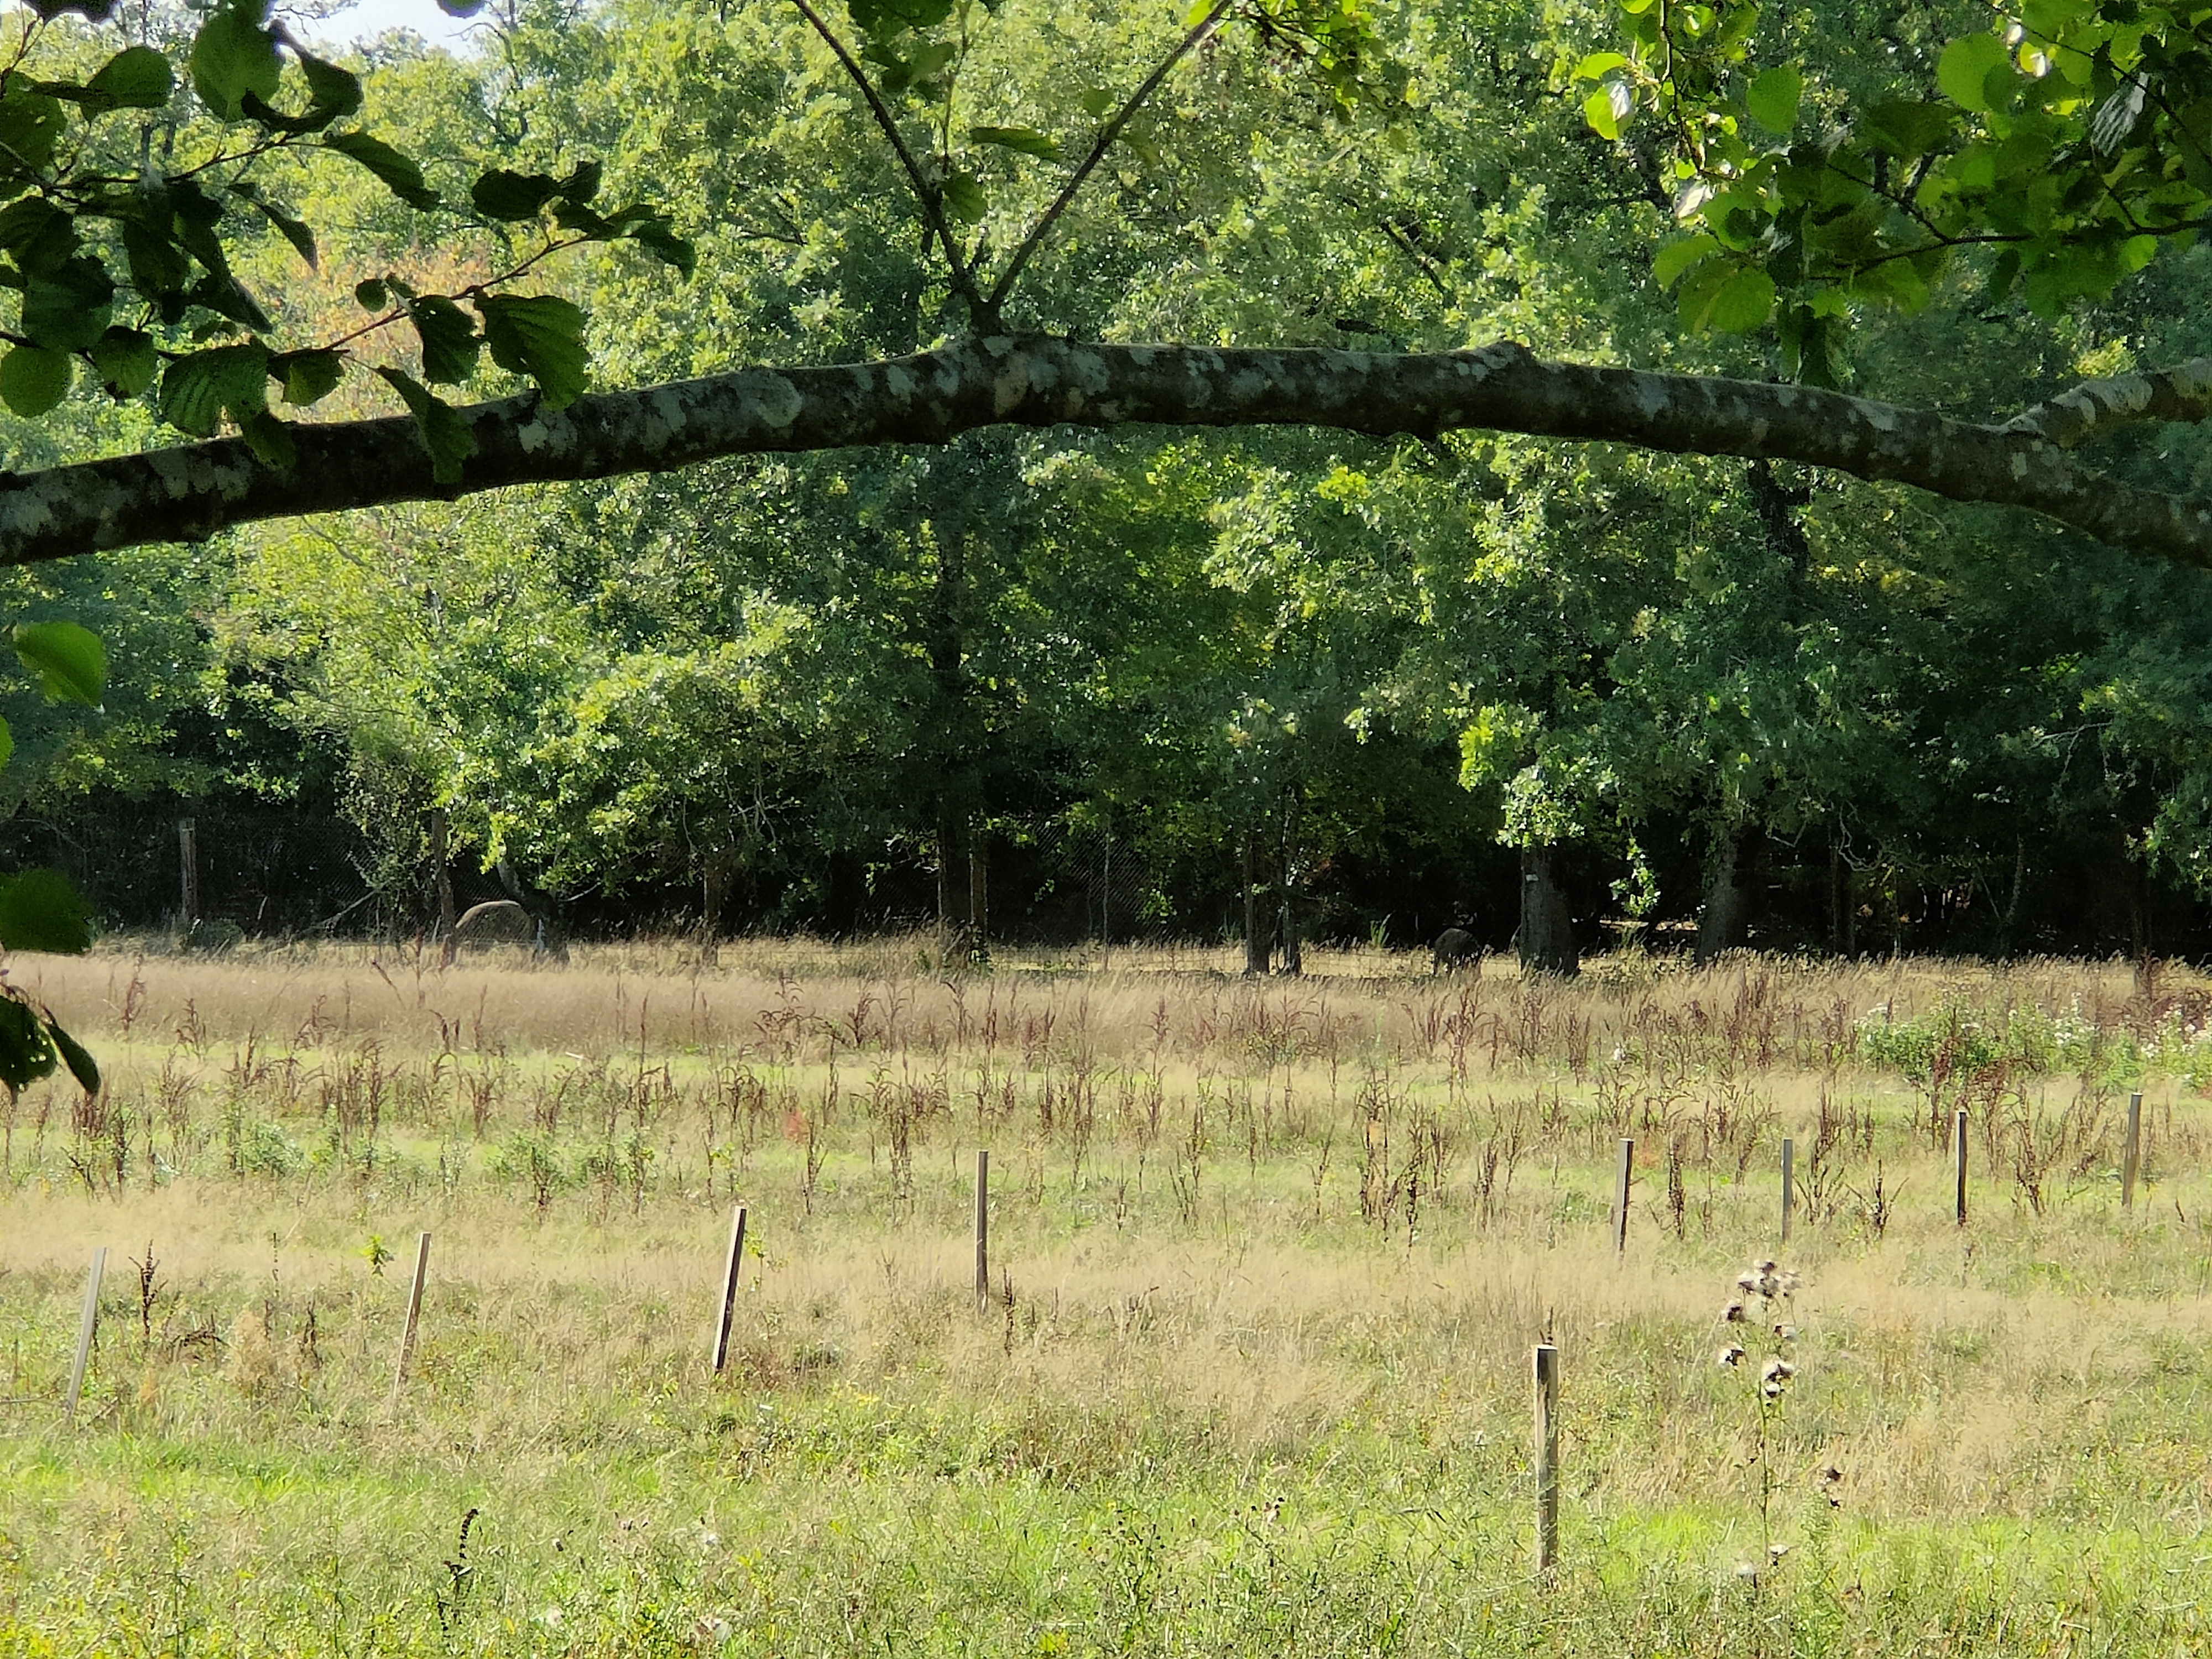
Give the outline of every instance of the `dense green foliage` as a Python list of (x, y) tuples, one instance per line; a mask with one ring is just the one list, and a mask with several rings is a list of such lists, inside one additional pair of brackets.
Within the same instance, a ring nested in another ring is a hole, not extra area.
[[(1232, 434), (974, 434), (943, 451), (810, 454), (237, 533), (189, 556), (154, 550), (23, 590), (99, 627), (118, 663), (103, 718), (27, 739), (12, 779), (23, 808), (64, 819), (102, 799), (260, 799), (353, 813), (405, 871), (441, 811), (459, 857), (507, 865), (518, 890), (672, 918), (842, 927), (933, 908), (958, 923), (999, 877), (999, 920), (1021, 926), (1047, 846), (1072, 825), (1131, 849), (1156, 921), (1280, 934), (1434, 927), (1471, 912), (1501, 945), (1516, 924), (1515, 847), (1555, 861), (1582, 927), (1701, 918), (1705, 947), (1762, 936), (1832, 945), (2185, 943), (2180, 899), (2212, 882), (2206, 577), (2096, 547), (2046, 524), (1780, 468), (1465, 434), (1395, 442), (1278, 429)], [(281, 451), (270, 394), (353, 414), (397, 394), (440, 444), (425, 386), (520, 372), (556, 404), (583, 386), (895, 353), (988, 324), (1101, 337), (1449, 349), (1506, 336), (1582, 360), (1856, 382), (1930, 405), (2017, 408), (2073, 380), (2199, 350), (2191, 113), (2160, 101), (2197, 72), (2195, 14), (2046, 5), (2015, 28), (1972, 4), (1759, 15), (1749, 5), (1578, 11), (1504, 0), (1407, 7), (1253, 0), (1176, 17), (1110, 4), (518, 7), (477, 57), (386, 41), (342, 67), (234, 5), (196, 24), (58, 22), (25, 33), (48, 168), (9, 211), (54, 229), (15, 257), (25, 283), (76, 271), (85, 305), (26, 307), (9, 438), (27, 457), (90, 453), (230, 421)], [(2204, 469), (2193, 429), (2105, 439), (2124, 477), (2188, 489)], [(2019, 167), (2051, 182), (2033, 226), (2007, 230)], [(165, 159), (131, 184), (104, 171), (135, 137)], [(187, 210), (217, 173), (234, 180), (205, 236)]]

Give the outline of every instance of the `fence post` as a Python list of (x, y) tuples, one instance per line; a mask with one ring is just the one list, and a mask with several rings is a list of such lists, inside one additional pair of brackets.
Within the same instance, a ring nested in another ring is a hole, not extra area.
[(1780, 1240), (1786, 1245), (1790, 1239), (1794, 1201), (1794, 1139), (1786, 1136), (1782, 1142), (1781, 1169), (1782, 1187), (1780, 1219)]
[(200, 885), (195, 820), (190, 817), (178, 819), (178, 830), (181, 874), (179, 927), (188, 929), (198, 921), (200, 911)]
[(431, 1237), (429, 1231), (424, 1231), (419, 1234), (417, 1253), (395, 1372), (393, 1387), (396, 1393), (404, 1382), (416, 1341), (421, 1306), (426, 1282)]
[(2122, 1171), (2123, 1207), (2131, 1209), (2139, 1167), (2140, 1150), (2142, 1092), (2131, 1092), (2128, 1109)]
[(747, 1207), (741, 1204), (735, 1208), (712, 1351), (712, 1370), (719, 1376), (726, 1367), (735, 1294), (738, 1288), (747, 1221)]
[(1967, 1113), (1963, 1109), (1954, 1112), (1954, 1217), (1956, 1224), (1962, 1227), (1966, 1224), (1968, 1212), (1967, 1182)]
[(91, 1259), (81, 1318), (80, 1331), (64, 1405), (64, 1422), (73, 1424), (97, 1326), (99, 1294), (108, 1251), (105, 1246), (95, 1249)]
[(988, 1311), (989, 1300), (988, 1246), (988, 1151), (979, 1148), (976, 1156), (974, 1214), (975, 1281), (977, 1311)]
[(1557, 1409), (1559, 1349), (1551, 1343), (1540, 1343), (1533, 1348), (1534, 1449), (1536, 1491), (1536, 1557), (1539, 1573), (1548, 1571), (1556, 1559), (1558, 1540), (1558, 1453)]
[(1624, 1254), (1627, 1233), (1634, 1142), (1633, 1138), (1624, 1138), (1620, 1140), (1615, 1201), (1613, 1211), (1614, 1243), (1617, 1255)]

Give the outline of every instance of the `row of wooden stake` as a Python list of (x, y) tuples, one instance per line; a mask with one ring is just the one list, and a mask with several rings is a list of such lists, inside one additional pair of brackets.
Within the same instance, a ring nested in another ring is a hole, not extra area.
[[(2125, 1124), (2121, 1171), (2123, 1208), (2132, 1209), (2140, 1163), (2142, 1094), (2130, 1094)], [(1620, 1140), (1612, 1218), (1616, 1254), (1625, 1253), (1636, 1141), (1626, 1136)], [(1962, 1226), (1966, 1223), (1968, 1206), (1967, 1112), (1962, 1109), (1954, 1112), (1952, 1127), (1954, 1222)], [(1795, 1204), (1794, 1138), (1782, 1139), (1779, 1237), (1786, 1244), (1791, 1235)]]
[[(1548, 1343), (1535, 1349), (1540, 1557), (1548, 1565), (1557, 1517), (1556, 1485), (1552, 1466), (1557, 1443), (1553, 1419), (1558, 1383), (1558, 1350)], [(747, 1227), (747, 1206), (734, 1209), (711, 1347), (711, 1367), (716, 1375), (725, 1370)], [(100, 1290), (109, 1251), (102, 1246), (94, 1252), (88, 1277), (76, 1348), (65, 1399), (64, 1420), (74, 1421), (97, 1328)], [(973, 1217), (975, 1293), (979, 1313), (989, 1308), (988, 1150), (977, 1150)], [(404, 1385), (416, 1345), (430, 1255), (431, 1233), (420, 1232), (393, 1380), (394, 1394)], [(1636, 1141), (1624, 1137), (1620, 1141), (1612, 1225), (1616, 1254), (1626, 1252)], [(2121, 1175), (2123, 1207), (2132, 1207), (2140, 1160), (2142, 1093), (2131, 1094), (2127, 1115)], [(1967, 1217), (1967, 1113), (1954, 1114), (1954, 1220), (1962, 1226)], [(1795, 1199), (1794, 1139), (1784, 1138), (1781, 1147), (1780, 1239), (1786, 1243), (1790, 1238)]]

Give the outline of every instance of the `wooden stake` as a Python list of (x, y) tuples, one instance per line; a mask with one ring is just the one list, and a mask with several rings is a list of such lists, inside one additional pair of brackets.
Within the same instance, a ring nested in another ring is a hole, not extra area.
[(1968, 1211), (1967, 1189), (1967, 1114), (1963, 1109), (1954, 1113), (1954, 1149), (1955, 1187), (1954, 1208), (1955, 1224), (1962, 1227), (1966, 1224)]
[(1781, 1180), (1780, 1240), (1786, 1244), (1790, 1237), (1794, 1203), (1794, 1139), (1786, 1137), (1782, 1141)]
[(99, 1293), (108, 1250), (105, 1246), (95, 1249), (91, 1259), (81, 1319), (80, 1332), (65, 1399), (64, 1422), (73, 1424), (97, 1326)]
[(974, 1215), (975, 1279), (976, 1303), (979, 1312), (988, 1311), (989, 1304), (988, 1244), (988, 1151), (978, 1148), (976, 1158)]
[(717, 1376), (725, 1370), (735, 1295), (738, 1290), (747, 1220), (747, 1207), (740, 1204), (735, 1208), (714, 1342), (712, 1346), (712, 1370)]
[(2140, 1149), (2142, 1093), (2138, 1091), (2130, 1094), (2128, 1109), (2122, 1171), (2123, 1207), (2131, 1209), (2139, 1166)]
[(1627, 1233), (1634, 1140), (1629, 1137), (1620, 1140), (1615, 1206), (1613, 1212), (1614, 1237), (1616, 1254), (1624, 1254)]
[(1546, 1342), (1533, 1348), (1534, 1449), (1536, 1491), (1536, 1550), (1538, 1571), (1548, 1571), (1557, 1557), (1559, 1504), (1557, 1411), (1559, 1349)]
[(417, 1254), (394, 1378), (395, 1393), (404, 1382), (416, 1342), (421, 1306), (424, 1291), (432, 1235), (425, 1230), (419, 1234)]

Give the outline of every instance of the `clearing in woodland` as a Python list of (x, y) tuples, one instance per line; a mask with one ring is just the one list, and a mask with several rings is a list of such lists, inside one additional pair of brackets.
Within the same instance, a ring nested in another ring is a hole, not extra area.
[[(346, 947), (18, 959), (15, 972), (80, 1029), (110, 1078), (99, 1099), (44, 1085), (0, 1107), (0, 1653), (933, 1653), (2181, 1654), (2212, 1640), (2203, 1535), (2212, 1474), (2210, 980), (2075, 963), (1840, 964), (1742, 957), (1707, 972), (1629, 956), (1569, 983), (1428, 970), (1425, 957), (1316, 953), (1304, 980), (1243, 980), (1206, 949), (1008, 959), (989, 973), (941, 976), (916, 941), (726, 946), (711, 968), (669, 949), (583, 947), (561, 969), (514, 956), (457, 966)], [(1535, 1571), (1530, 1346), (1560, 1349), (1558, 1563)], [(89, 1255), (109, 1247), (94, 1354), (73, 1426), (62, 1420)], [(708, 1359), (732, 1205), (750, 1218), (726, 1371)], [(990, 1297), (979, 1310), (969, 1225), (976, 1151), (991, 1152)], [(416, 1240), (433, 1236), (417, 1346), (393, 1382)], [(1613, 1188), (1622, 1139), (1635, 1143), (1626, 1248), (1615, 1254)], [(1966, 1113), (1968, 1218), (1954, 1216), (1954, 1124)], [(2142, 1131), (2130, 1205), (2121, 1188), (2130, 1094)], [(1794, 1149), (1792, 1238), (1779, 1243), (1783, 1139)]]

